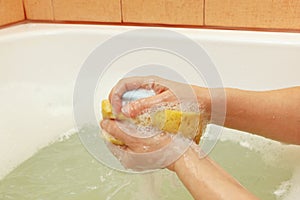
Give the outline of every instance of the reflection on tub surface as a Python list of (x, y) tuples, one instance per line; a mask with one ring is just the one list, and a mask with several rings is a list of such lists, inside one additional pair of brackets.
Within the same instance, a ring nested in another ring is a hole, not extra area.
[[(191, 195), (186, 190), (174, 174), (166, 170), (162, 170), (157, 172), (146, 174), (128, 174), (115, 171), (105, 167), (99, 163), (89, 155), (80, 142), (77, 135), (73, 135), (68, 138), (54, 143), (42, 149), (32, 157), (18, 167), (0, 182), (0, 199), (112, 199), (192, 199)], [(247, 188), (260, 198), (265, 200), (278, 199), (284, 199), (284, 197), (291, 187), (290, 180), (293, 174), (293, 169), (287, 159), (282, 157), (283, 149), (279, 148), (282, 145), (268, 141), (259, 142), (263, 147), (259, 149), (257, 141), (262, 139), (248, 137), (245, 141), (240, 133), (238, 137), (235, 141), (229, 136), (235, 134), (230, 130), (221, 140), (214, 149), (210, 156), (218, 162)], [(252, 146), (253, 142), (257, 146)]]

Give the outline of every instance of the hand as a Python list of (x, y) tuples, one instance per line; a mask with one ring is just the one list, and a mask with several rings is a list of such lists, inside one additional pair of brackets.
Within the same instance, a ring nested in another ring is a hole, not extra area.
[[(128, 117), (134, 118), (146, 109), (163, 104), (163, 105), (176, 104), (180, 103), (180, 109), (185, 102), (187, 105), (191, 105), (197, 109), (201, 109), (202, 113), (204, 109), (209, 110), (210, 101), (208, 89), (168, 80), (155, 76), (149, 76), (145, 77), (134, 77), (122, 79), (112, 90), (109, 97), (115, 115), (117, 115), (121, 112)], [(176, 136), (171, 137), (170, 135), (165, 133), (159, 134), (150, 138), (140, 138), (132, 136), (126, 129), (126, 124), (112, 120), (103, 120), (101, 124), (102, 129), (110, 134), (118, 140), (122, 141), (126, 146), (117, 146), (110, 144), (107, 145), (114, 154), (122, 163), (126, 168), (134, 168), (139, 170), (163, 168), (170, 165), (181, 156), (192, 142), (191, 140)], [(122, 108), (122, 97), (125, 92), (138, 89), (144, 89), (153, 90), (156, 94), (154, 96), (134, 101), (127, 104)]]
[(133, 127), (129, 128), (127, 122), (117, 121), (115, 120), (103, 119), (100, 124), (102, 129), (111, 135), (118, 140), (122, 141), (122, 142), (126, 145), (122, 146), (122, 149), (133, 152), (138, 153), (143, 153), (156, 151), (167, 145), (171, 140), (171, 139), (170, 135), (163, 132), (162, 132), (151, 137), (143, 138), (135, 137), (133, 133), (131, 133), (137, 131)]
[(135, 137), (123, 131), (125, 130), (123, 126), (127, 126), (127, 125), (115, 120), (110, 120), (106, 119), (106, 120), (101, 121), (100, 126), (101, 124), (102, 131), (105, 131), (117, 139), (121, 141), (126, 144), (124, 146), (120, 146), (114, 145), (110, 143), (107, 144), (109, 148), (112, 152), (120, 161), (125, 168), (127, 168), (139, 171), (163, 168), (167, 167), (176, 161), (185, 151), (188, 148), (192, 141), (187, 139), (185, 140), (181, 138), (176, 138), (176, 136), (172, 135), (162, 132), (152, 137), (146, 138), (141, 138)]
[[(127, 78), (120, 80), (112, 90), (109, 96), (110, 101), (116, 115), (122, 112), (125, 116), (134, 118), (144, 110), (160, 104), (175, 104), (179, 103), (196, 104), (198, 105), (198, 109), (205, 110), (205, 113), (207, 113), (207, 118), (209, 117), (210, 103), (210, 97), (208, 89), (186, 84), (168, 80), (155, 76), (147, 76), (145, 77), (133, 77)], [(144, 89), (153, 90), (157, 95), (150, 97), (134, 101), (125, 105), (122, 109), (122, 97), (125, 92), (138, 89)]]

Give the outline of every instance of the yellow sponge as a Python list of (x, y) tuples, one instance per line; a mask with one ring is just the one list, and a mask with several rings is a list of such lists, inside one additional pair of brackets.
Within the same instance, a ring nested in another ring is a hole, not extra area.
[(152, 125), (164, 131), (175, 134), (180, 132), (183, 136), (187, 137), (192, 139), (198, 144), (202, 135), (203, 129), (203, 120), (201, 114), (193, 112), (183, 112), (176, 110), (166, 110), (162, 111), (156, 112), (152, 118)]
[[(101, 104), (102, 110), (102, 115), (103, 119), (116, 119), (116, 115), (115, 117), (112, 111), (112, 107), (109, 101), (110, 100), (103, 100)], [(116, 145), (123, 145), (125, 144), (121, 141), (115, 138), (105, 131), (102, 130), (102, 135), (105, 140), (110, 142)]]
[(111, 142), (113, 144), (118, 145), (122, 145), (120, 146), (125, 145), (123, 142), (115, 138), (106, 132), (107, 131), (102, 130), (102, 135), (105, 140)]
[[(145, 125), (151, 125), (160, 129), (167, 132), (176, 134), (176, 133), (180, 132), (183, 136), (188, 137), (194, 140), (198, 144), (202, 135), (203, 127), (203, 121), (202, 117), (199, 113), (191, 112), (183, 112), (176, 110), (165, 110), (156, 112), (152, 117), (151, 115), (151, 119), (143, 123)], [(118, 116), (114, 116), (112, 112), (112, 106), (108, 100), (102, 100), (102, 115), (104, 119), (112, 119), (123, 120), (126, 118), (122, 115)], [(124, 143), (116, 139), (112, 136), (105, 132), (104, 138), (114, 144), (119, 145), (123, 145)], [(140, 120), (138, 116), (137, 118), (131, 121), (141, 123), (141, 119)], [(147, 123), (150, 121), (152, 124)]]
[(103, 100), (101, 105), (102, 109), (102, 115), (103, 119), (115, 119), (115, 115), (114, 117), (112, 110), (112, 107), (109, 101), (110, 100)]

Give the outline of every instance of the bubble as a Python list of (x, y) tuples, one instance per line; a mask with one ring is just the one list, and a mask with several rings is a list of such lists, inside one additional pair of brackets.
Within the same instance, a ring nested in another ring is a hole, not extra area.
[[(183, 135), (188, 138), (193, 139), (199, 132), (203, 132), (204, 126), (201, 124), (208, 124), (202, 119), (199, 118), (202, 116), (203, 111), (199, 112), (199, 108), (197, 102), (165, 102), (144, 110), (133, 120), (127, 121), (123, 123), (120, 127), (126, 133), (135, 137), (143, 138), (152, 137), (161, 133), (164, 131), (169, 133)], [(173, 118), (165, 113), (160, 113), (167, 111), (178, 111)], [(168, 132), (169, 131), (163, 128), (168, 122), (170, 127), (174, 126), (174, 131)], [(178, 127), (175, 127), (177, 122)]]
[(273, 192), (277, 198), (281, 198), (287, 194), (291, 187), (291, 181), (285, 181), (281, 183), (277, 189)]
[(148, 146), (143, 146), (143, 150), (146, 151), (148, 151), (150, 147)]

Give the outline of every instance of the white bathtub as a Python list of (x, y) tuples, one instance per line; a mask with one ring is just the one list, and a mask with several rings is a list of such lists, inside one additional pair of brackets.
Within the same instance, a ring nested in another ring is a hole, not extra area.
[[(62, 134), (75, 128), (74, 122), (72, 98), (76, 78), (83, 63), (90, 53), (97, 45), (116, 34), (135, 29), (136, 27), (125, 27), (86, 25), (31, 24), (23, 24), (0, 30), (0, 178), (3, 177), (19, 164), (34, 154), (38, 149), (43, 147), (55, 140)], [(273, 89), (300, 85), (300, 34), (292, 33), (276, 33), (216, 30), (172, 29), (189, 37), (198, 43), (205, 49), (217, 68), (225, 87), (234, 87), (243, 89), (260, 90)], [(227, 133), (226, 128), (221, 138), (238, 140), (246, 134), (241, 132)], [(109, 85), (112, 85), (118, 80), (114, 78)], [(255, 138), (260, 141), (264, 138)], [(107, 91), (111, 88), (107, 87)]]

